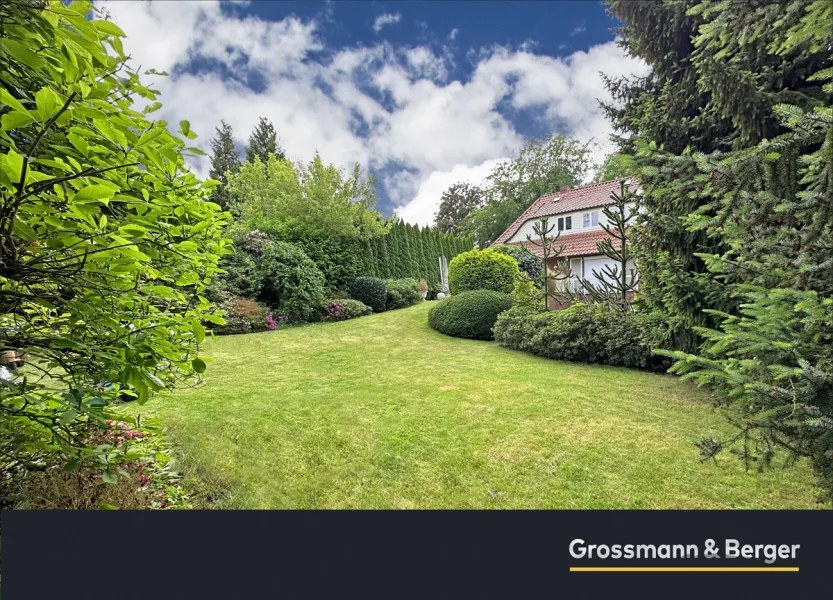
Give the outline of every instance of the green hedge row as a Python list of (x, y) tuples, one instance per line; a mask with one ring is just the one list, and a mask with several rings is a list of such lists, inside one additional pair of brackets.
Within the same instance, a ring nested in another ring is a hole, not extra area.
[(424, 279), (430, 284), (436, 285), (440, 280), (439, 257), (444, 255), (449, 262), (457, 255), (473, 248), (472, 238), (441, 234), (438, 230), (427, 227), (423, 228), (399, 221), (392, 223), (389, 233), (364, 243), (362, 250), (362, 274), (383, 279), (401, 279), (405, 278)]
[(612, 311), (601, 305), (589, 305), (578, 303), (564, 310), (543, 312), (537, 312), (518, 307), (508, 310), (499, 316), (494, 327), (495, 340), (503, 346), (548, 358), (583, 363), (593, 363), (665, 372), (670, 365), (668, 358), (652, 354), (652, 350), (659, 347), (666, 334), (664, 325), (655, 319), (643, 314)]

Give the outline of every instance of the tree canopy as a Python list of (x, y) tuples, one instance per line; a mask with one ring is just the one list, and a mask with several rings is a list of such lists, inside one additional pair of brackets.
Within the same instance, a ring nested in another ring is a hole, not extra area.
[(484, 202), (484, 194), (482, 189), (467, 182), (453, 184), (442, 195), (438, 211), (434, 217), (436, 225), (441, 232), (455, 234), (459, 232), (463, 222), (473, 210), (482, 206)]
[(472, 210), (461, 227), (462, 233), (471, 234), (479, 247), (488, 246), (520, 216), (537, 198), (547, 193), (556, 192), (563, 186), (575, 186), (581, 183), (592, 166), (590, 145), (560, 136), (551, 136), (543, 138), (527, 140), (516, 158), (498, 164), (484, 181), (485, 203), (480, 207)]
[(264, 117), (260, 117), (258, 122), (250, 136), (246, 148), (246, 162), (253, 162), (257, 157), (263, 163), (268, 162), (269, 157), (273, 156), (281, 160), (286, 158), (284, 151), (278, 143), (276, 131), (273, 124), (269, 120)]
[(232, 128), (222, 119), (220, 127), (215, 128), (216, 136), (211, 142), (211, 157), (209, 177), (214, 180), (220, 181), (221, 185), (216, 187), (212, 193), (211, 200), (225, 209), (230, 208), (231, 198), (226, 186), (228, 182), (227, 173), (236, 173), (241, 165), (240, 157), (235, 148)]

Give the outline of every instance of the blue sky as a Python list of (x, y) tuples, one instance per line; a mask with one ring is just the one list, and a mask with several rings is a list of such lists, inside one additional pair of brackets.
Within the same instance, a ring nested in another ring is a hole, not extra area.
[[(646, 66), (622, 53), (613, 41), (615, 23), (602, 4), (588, 1), (532, 2), (177, 2), (98, 2), (129, 35), (124, 47), (143, 68), (165, 69), (171, 74), (154, 85), (162, 92), (163, 118), (174, 122), (186, 117), (200, 136), (198, 141), (205, 150), (220, 118), (230, 123), (241, 148), (259, 115), (271, 118), (290, 157), (307, 162), (317, 150), (324, 160), (348, 169), (356, 162), (379, 179), (378, 205), (387, 215), (395, 212), (410, 222), (429, 223), (443, 190), (456, 181), (480, 182), (496, 164), (513, 156), (525, 138), (557, 133), (594, 141), (599, 159), (609, 150), (609, 127), (597, 107), (596, 99), (606, 96), (598, 71), (612, 75), (645, 74)], [(206, 161), (193, 164), (195, 171), (206, 174)]]

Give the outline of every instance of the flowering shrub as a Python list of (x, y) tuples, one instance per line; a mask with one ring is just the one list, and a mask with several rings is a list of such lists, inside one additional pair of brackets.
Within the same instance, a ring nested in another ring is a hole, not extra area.
[(225, 324), (220, 326), (213, 326), (214, 332), (219, 335), (252, 333), (263, 331), (269, 328), (268, 319), (269, 312), (267, 307), (253, 300), (236, 296), (232, 296), (229, 300), (221, 303), (220, 307), (225, 313)]
[(83, 442), (86, 446), (95, 445), (100, 451), (100, 457), (107, 463), (104, 469), (73, 460), (66, 465), (58, 462), (45, 465), (43, 470), (26, 473), (12, 480), (3, 482), (0, 491), (4, 507), (71, 509), (156, 509), (191, 508), (188, 490), (184, 486), (181, 476), (175, 470), (170, 448), (162, 440), (160, 427), (151, 419), (146, 418), (131, 424), (124, 421), (106, 420), (99, 424), (88, 422)]
[(275, 330), (277, 327), (277, 323), (274, 321), (272, 312), (269, 312), (267, 319), (266, 325), (267, 329), (271, 330)]
[(346, 299), (340, 299), (330, 302), (327, 306), (327, 313), (324, 320), (333, 321), (342, 321), (367, 315), (373, 312), (371, 308), (358, 300)]

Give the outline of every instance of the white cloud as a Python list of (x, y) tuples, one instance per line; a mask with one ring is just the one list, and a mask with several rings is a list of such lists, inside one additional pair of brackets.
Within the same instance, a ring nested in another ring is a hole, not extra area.
[(448, 36), (449, 41), (454, 41), (456, 38), (459, 32), (459, 28), (453, 28), (450, 32)]
[(582, 23), (574, 28), (569, 34), (571, 37), (584, 32), (586, 31), (586, 25)]
[[(428, 46), (397, 46), (388, 42), (339, 49), (320, 59), (327, 47), (315, 21), (290, 17), (274, 22), (221, 11), (217, 1), (149, 3), (111, 1), (101, 3), (128, 35), (124, 45), (138, 66), (171, 72), (170, 78), (147, 78), (160, 93), (164, 108), (155, 115), (172, 123), (187, 118), (199, 136), (195, 144), (207, 152), (214, 129), (223, 118), (234, 128), (237, 143), (243, 145), (260, 115), (272, 120), (284, 146), (293, 159), (309, 160), (317, 150), (325, 160), (349, 169), (356, 161), (380, 174), (382, 186), (380, 196), (387, 197), (406, 221), (430, 224), (443, 190), (460, 179), (479, 183), (497, 161), (512, 154), (523, 142), (512, 121), (500, 111), (506, 107), (530, 111), (543, 121), (543, 129), (601, 143), (599, 157), (608, 150), (610, 129), (595, 100), (608, 97), (598, 71), (614, 75), (646, 73), (646, 65), (625, 56), (613, 41), (561, 58), (537, 54), (533, 43), (514, 49), (498, 46), (471, 50), (467, 58), (476, 66), (466, 80), (448, 78), (454, 70), (453, 57), (445, 46), (439, 53)], [(256, 92), (239, 81), (221, 77), (218, 72), (180, 68), (194, 60), (219, 62), (244, 81), (250, 76), (262, 83)], [(191, 164), (198, 175), (207, 175), (208, 161), (204, 158)]]
[(385, 26), (395, 24), (400, 22), (401, 18), (401, 13), (384, 13), (376, 18), (373, 25), (373, 30), (378, 34)]
[(479, 187), (495, 166), (504, 159), (491, 159), (474, 166), (468, 166), (464, 164), (458, 164), (446, 171), (434, 171), (421, 182), (412, 200), (396, 211), (396, 215), (408, 222), (423, 225), (431, 224), (438, 209), (443, 192), (456, 182), (468, 182)]

